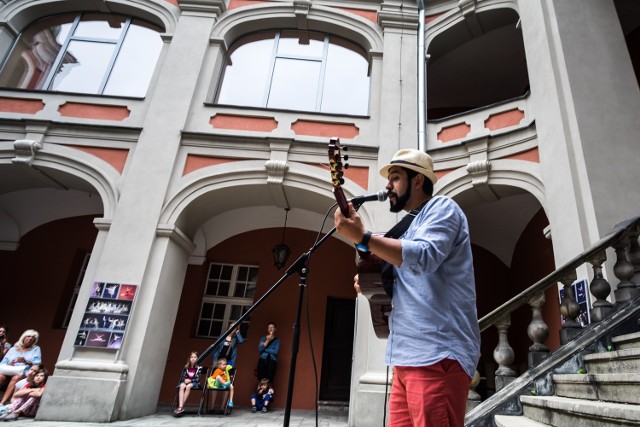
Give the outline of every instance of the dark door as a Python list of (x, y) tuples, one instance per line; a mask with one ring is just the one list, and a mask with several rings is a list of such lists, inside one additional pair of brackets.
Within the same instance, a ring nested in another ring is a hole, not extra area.
[(355, 310), (355, 299), (340, 299), (328, 297), (327, 302), (324, 343), (320, 388), (320, 401), (349, 401), (350, 390)]

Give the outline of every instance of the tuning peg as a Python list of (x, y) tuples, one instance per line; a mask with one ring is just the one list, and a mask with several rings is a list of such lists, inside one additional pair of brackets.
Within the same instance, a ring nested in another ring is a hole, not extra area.
[(344, 169), (349, 169), (350, 165), (347, 163), (344, 164)]
[(349, 156), (348, 155), (344, 155), (343, 158), (346, 162), (347, 161), (349, 160)]
[(345, 182), (343, 178), (340, 178), (339, 183), (340, 181), (340, 185), (344, 185)]

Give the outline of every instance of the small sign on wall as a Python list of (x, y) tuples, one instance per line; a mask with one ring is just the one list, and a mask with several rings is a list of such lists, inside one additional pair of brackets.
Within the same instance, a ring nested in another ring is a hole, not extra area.
[[(587, 280), (584, 279), (574, 282), (571, 287), (574, 292), (574, 299), (579, 304), (580, 310), (576, 319), (577, 322), (583, 327), (590, 324), (590, 297), (588, 289), (588, 284)], [(561, 303), (564, 298), (564, 288), (559, 288), (559, 298)], [(563, 324), (565, 320), (564, 316), (560, 316)]]
[(82, 347), (116, 349), (120, 349), (128, 323), (132, 307), (137, 291), (137, 285), (102, 282), (93, 282), (90, 297), (74, 343), (75, 347)]

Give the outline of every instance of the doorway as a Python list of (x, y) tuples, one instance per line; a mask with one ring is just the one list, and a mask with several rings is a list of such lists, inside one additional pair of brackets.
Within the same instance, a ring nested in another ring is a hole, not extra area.
[(319, 397), (321, 401), (349, 401), (350, 392), (354, 326), (355, 316), (355, 299), (343, 299), (328, 297), (327, 302), (323, 354)]

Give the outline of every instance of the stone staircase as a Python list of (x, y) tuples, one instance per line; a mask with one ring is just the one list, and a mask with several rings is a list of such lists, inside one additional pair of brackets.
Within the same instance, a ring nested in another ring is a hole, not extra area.
[(611, 338), (611, 352), (601, 344), (599, 352), (582, 355), (583, 368), (579, 368), (576, 373), (550, 374), (555, 394), (547, 396), (539, 396), (533, 388), (530, 395), (520, 395), (523, 415), (518, 416), (506, 415), (494, 415), (495, 426), (502, 427), (554, 426), (563, 427), (640, 426), (640, 333), (636, 332)]

